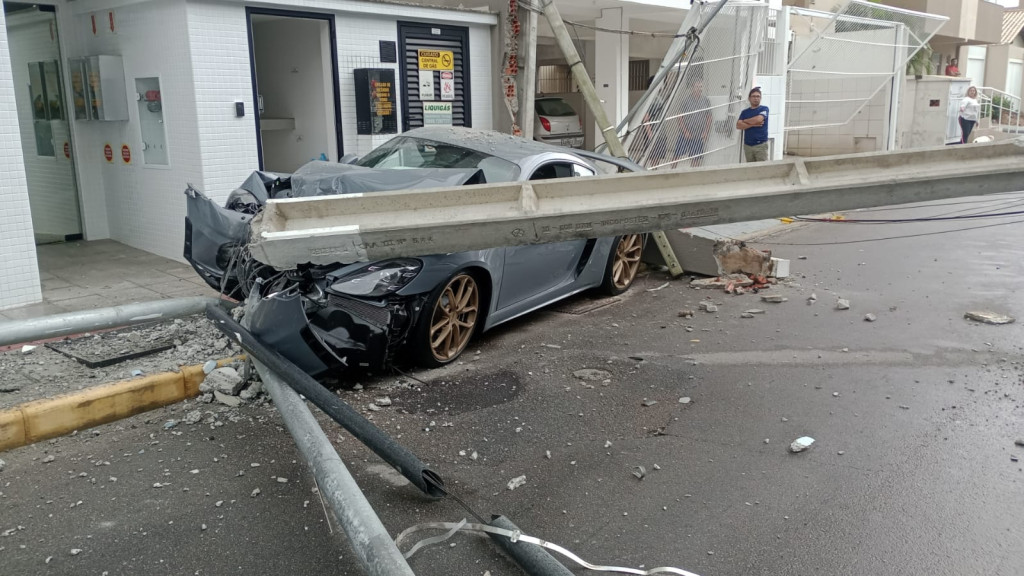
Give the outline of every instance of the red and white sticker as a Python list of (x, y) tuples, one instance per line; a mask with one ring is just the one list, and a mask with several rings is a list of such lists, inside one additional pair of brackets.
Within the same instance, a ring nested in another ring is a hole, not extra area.
[(70, 159), (70, 144), (68, 141), (64, 141), (63, 146), (63, 152), (66, 159)]
[(455, 100), (455, 86), (454, 71), (440, 71), (441, 100)]
[(121, 149), (121, 155), (122, 161), (126, 164), (131, 164), (131, 152), (130, 147), (126, 144), (122, 144)]
[(110, 164), (113, 160), (113, 150), (112, 146), (108, 143), (104, 144), (103, 153), (105, 160)]

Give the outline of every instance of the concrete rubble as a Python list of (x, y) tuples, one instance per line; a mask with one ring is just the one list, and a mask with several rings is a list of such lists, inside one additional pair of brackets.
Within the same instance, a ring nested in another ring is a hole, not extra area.
[(799, 453), (804, 451), (810, 448), (814, 444), (815, 440), (810, 437), (805, 436), (797, 439), (791, 444), (789, 448), (791, 452), (795, 453)]
[(526, 484), (526, 476), (522, 475), (512, 479), (507, 483), (507, 487), (510, 491), (522, 486)]
[(964, 314), (964, 318), (982, 323), (994, 325), (1001, 325), (1016, 322), (1014, 317), (989, 311), (969, 311)]

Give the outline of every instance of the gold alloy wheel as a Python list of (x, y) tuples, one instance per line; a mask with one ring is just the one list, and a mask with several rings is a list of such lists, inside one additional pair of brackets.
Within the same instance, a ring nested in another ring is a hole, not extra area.
[(479, 300), (479, 289), (473, 277), (467, 274), (459, 274), (448, 282), (435, 304), (430, 324), (429, 339), (432, 354), (437, 361), (446, 362), (455, 358), (464, 350), (472, 334), (477, 320)]
[(639, 268), (643, 247), (643, 235), (639, 234), (623, 235), (617, 244), (615, 256), (612, 265), (612, 281), (615, 288), (619, 290), (624, 290), (630, 286), (635, 278)]

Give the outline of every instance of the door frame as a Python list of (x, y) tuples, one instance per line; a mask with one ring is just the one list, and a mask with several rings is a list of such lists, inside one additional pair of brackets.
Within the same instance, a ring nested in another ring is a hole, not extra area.
[(262, 135), (260, 129), (259, 96), (256, 68), (252, 20), (253, 15), (262, 15), (319, 20), (327, 22), (331, 55), (331, 60), (335, 133), (336, 142), (339, 159), (344, 155), (343, 136), (340, 97), (340, 83), (336, 26), (336, 14), (330, 13), (251, 7), (246, 6), (246, 21), (249, 50), (251, 81), (253, 97), (253, 112), (255, 119), (255, 124), (258, 160), (259, 170), (264, 170)]

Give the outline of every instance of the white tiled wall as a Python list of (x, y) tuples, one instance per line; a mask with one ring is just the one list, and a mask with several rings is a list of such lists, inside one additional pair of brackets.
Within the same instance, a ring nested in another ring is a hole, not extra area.
[[(184, 0), (163, 0), (126, 6), (114, 10), (115, 30), (110, 31), (107, 12), (97, 13), (97, 32), (93, 35), (90, 14), (81, 14), (72, 19), (78, 41), (65, 47), (70, 57), (101, 54), (120, 55), (123, 59), (129, 115), (129, 121), (75, 121), (78, 167), (85, 203), (94, 202), (103, 192), (110, 237), (135, 247), (167, 257), (181, 260), (185, 209), (184, 189), (189, 181), (201, 186), (203, 165), (196, 118), (197, 112), (187, 31), (186, 5)], [(141, 77), (159, 77), (169, 162), (169, 166), (147, 166), (143, 163), (138, 108), (135, 104), (135, 79)], [(131, 164), (122, 163), (119, 152), (122, 144), (128, 144), (132, 151)], [(115, 149), (114, 161), (109, 163), (103, 157), (103, 146), (108, 143)]]
[[(181, 259), (185, 210), (183, 190), (189, 182), (220, 202), (258, 166), (254, 107), (244, 2), (223, 0), (151, 0), (114, 8), (115, 31), (108, 29), (108, 10), (96, 12), (97, 32), (93, 33), (89, 3), (76, 3), (66, 6), (74, 15), (61, 19), (67, 57), (103, 54), (123, 56), (130, 115), (129, 122), (75, 122), (75, 147), (88, 239), (110, 238), (170, 258)], [(310, 10), (335, 14), (345, 153), (364, 154), (390, 137), (356, 136), (353, 68), (389, 66), (379, 64), (379, 40), (397, 41), (398, 20), (405, 20), (469, 26), (474, 127), (490, 128), (492, 115), (491, 37), (489, 28), (497, 22), (495, 15), (408, 6), (339, 0), (293, 0), (259, 5), (278, 9)], [(134, 102), (135, 77), (160, 77), (170, 166), (155, 167), (142, 165), (138, 112)], [(113, 164), (103, 160), (103, 147), (107, 142), (118, 151), (124, 142), (133, 149), (133, 163), (125, 165), (116, 153)], [(245, 117), (237, 118), (234, 107), (238, 100), (245, 105)]]
[[(360, 68), (390, 68), (395, 70), (396, 98), (400, 101), (403, 89), (398, 64), (382, 64), (379, 59), (379, 40), (398, 42), (398, 19), (382, 15), (376, 16), (347, 13), (336, 14), (339, 76), (344, 146), (346, 154), (364, 155), (377, 146), (391, 139), (393, 135), (358, 135), (356, 129), (355, 92), (353, 70)], [(490, 129), (492, 125), (492, 86), (494, 82), (491, 69), (491, 36), (489, 26), (469, 25), (470, 85), (472, 104), (472, 124), (474, 128)], [(462, 25), (457, 19), (436, 22), (451, 25)], [(397, 106), (399, 128), (402, 124), (401, 106)]]
[[(253, 99), (245, 10), (242, 4), (207, 1), (190, 1), (188, 5), (188, 38), (195, 90), (195, 105), (197, 110), (200, 157), (203, 168), (203, 181), (194, 183), (212, 198), (222, 202), (258, 165), (255, 124), (256, 110)], [(245, 116), (241, 118), (235, 117), (235, 101), (244, 102)]]
[(4, 14), (0, 9), (0, 172), (3, 176), (0, 180), (0, 309), (36, 302), (41, 299), (40, 283), (34, 242), (26, 177), (24, 167), (15, 98), (13, 77)]
[[(73, 164), (63, 153), (64, 142), (71, 143), (67, 121), (54, 120), (49, 122), (53, 132), (54, 156), (39, 155), (37, 151), (31, 95), (28, 87), (30, 82), (28, 64), (45, 61), (61, 61), (55, 27), (51, 26), (52, 20), (45, 17), (46, 13), (29, 11), (25, 17), (17, 13), (8, 19), (8, 33), (18, 113), (21, 130), (21, 140), (27, 178), (34, 231), (38, 234), (62, 236), (82, 233), (79, 211), (78, 195), (74, 179)], [(49, 90), (57, 89), (48, 85)]]

